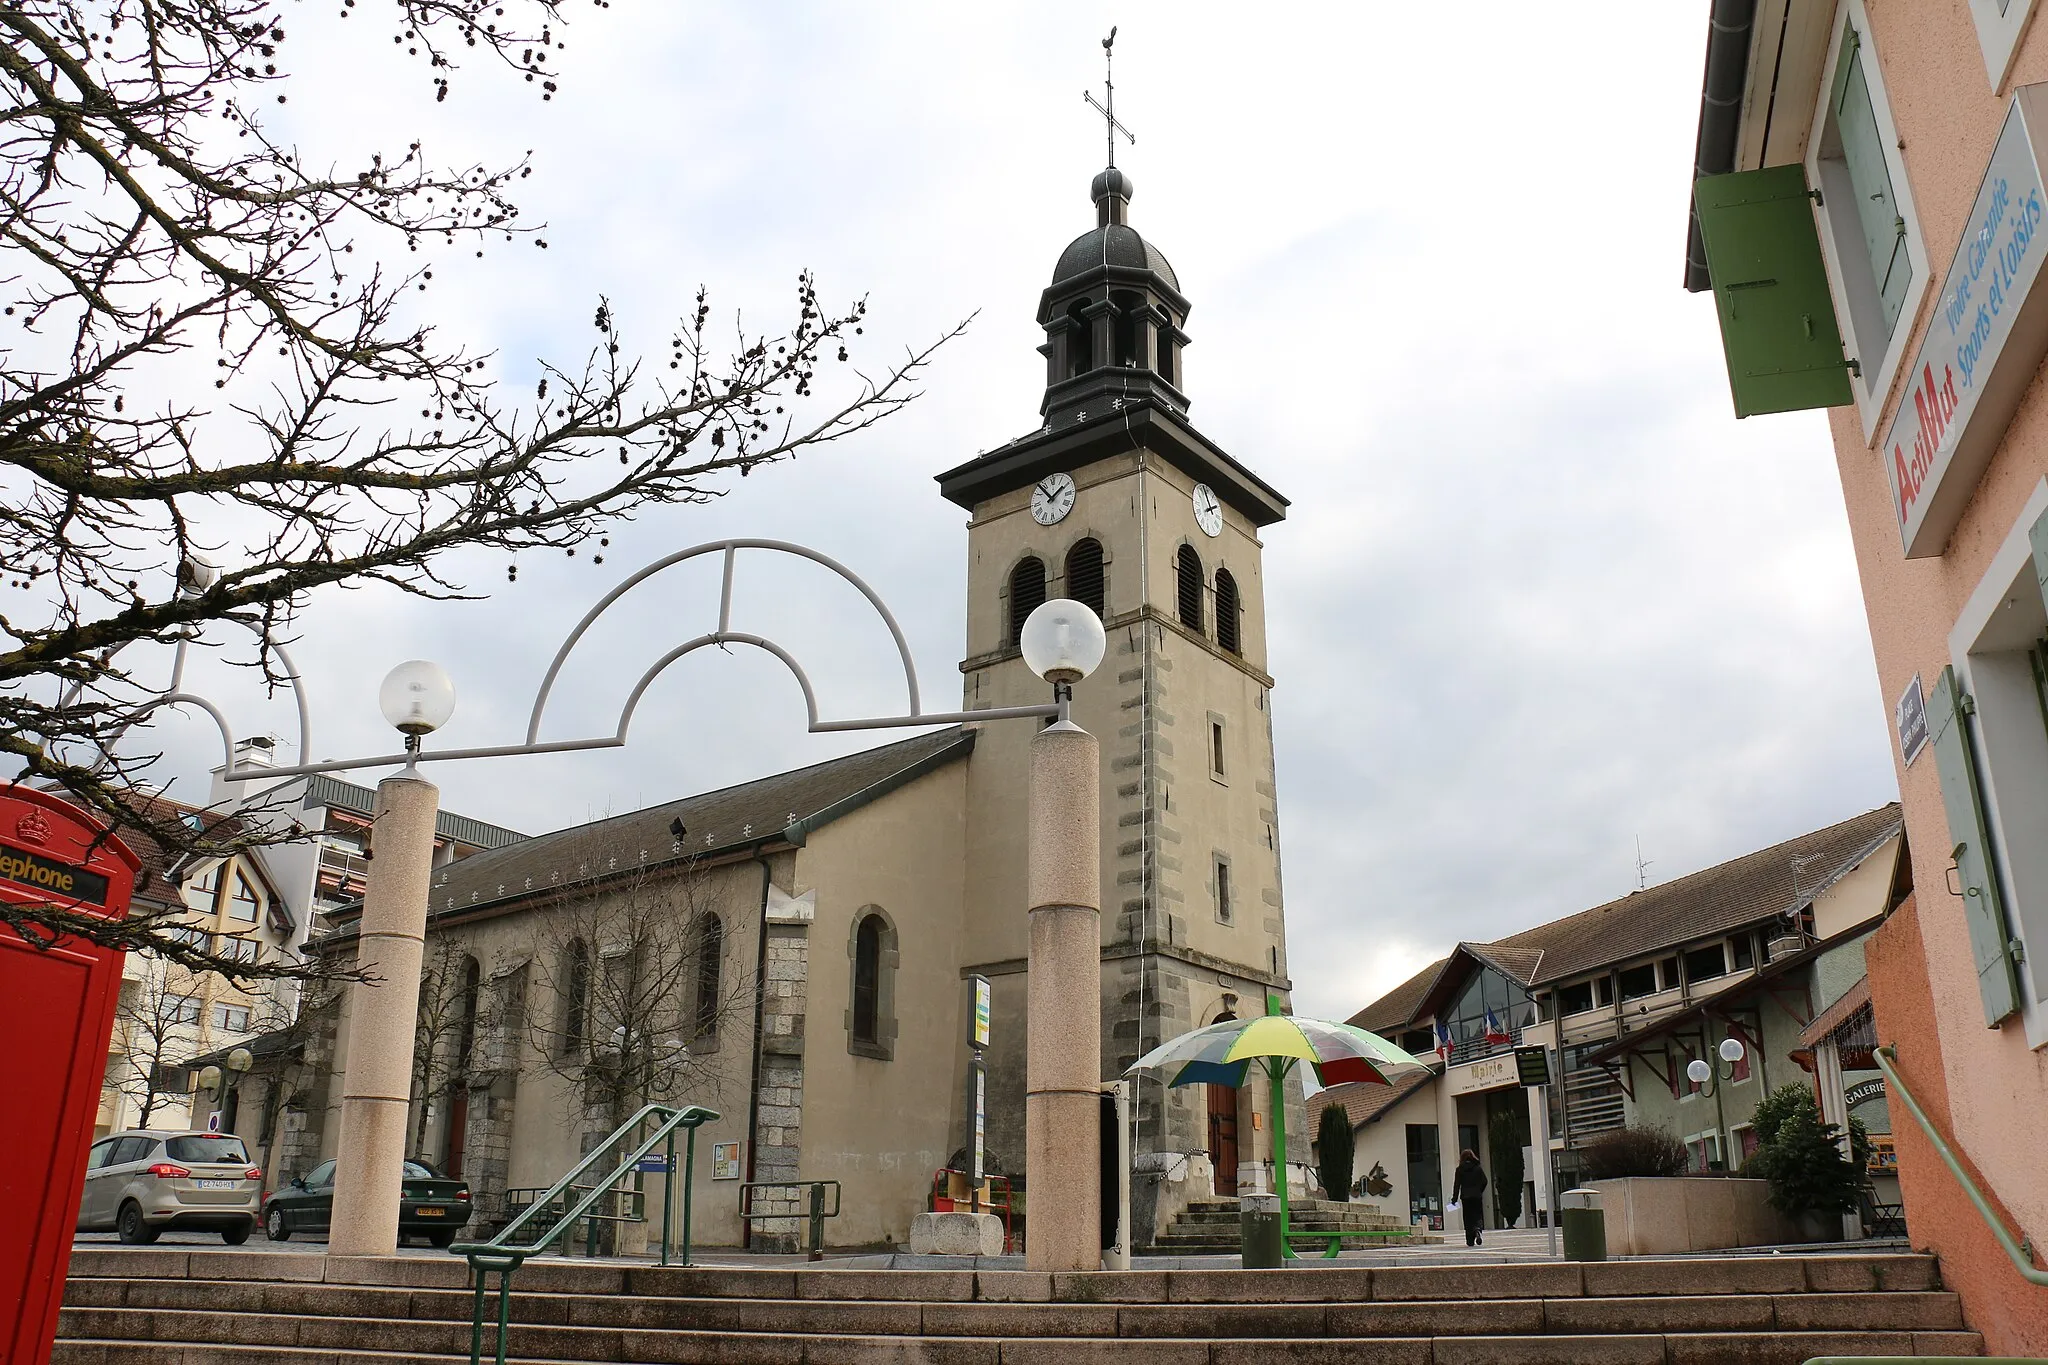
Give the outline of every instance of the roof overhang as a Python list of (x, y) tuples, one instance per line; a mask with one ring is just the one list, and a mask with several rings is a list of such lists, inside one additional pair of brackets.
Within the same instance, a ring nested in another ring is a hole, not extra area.
[(1585, 1061), (1592, 1066), (1611, 1062), (1653, 1040), (1664, 1038), (1713, 1014), (1725, 1013), (1733, 1003), (1763, 988), (1779, 978), (1810, 963), (1827, 952), (1870, 933), (1877, 927), (1876, 921), (1857, 925), (1831, 938), (1811, 943), (1798, 951), (1771, 962), (1752, 975), (1737, 980), (1690, 1005), (1640, 1029), (1623, 1034), (1601, 1048), (1587, 1054)]
[[(1693, 178), (1797, 163), (1804, 159), (1835, 15), (1835, 0), (1712, 0)], [(1689, 208), (1685, 288), (1696, 293), (1711, 288), (1698, 220)]]
[(1259, 527), (1283, 520), (1290, 501), (1264, 480), (1195, 431), (1186, 421), (1144, 400), (1055, 431), (1038, 431), (936, 476), (942, 496), (969, 510), (998, 495), (1029, 486), (1050, 473), (1068, 471), (1099, 459), (1141, 448), (1154, 452), (1196, 480), (1209, 484), (1222, 499)]

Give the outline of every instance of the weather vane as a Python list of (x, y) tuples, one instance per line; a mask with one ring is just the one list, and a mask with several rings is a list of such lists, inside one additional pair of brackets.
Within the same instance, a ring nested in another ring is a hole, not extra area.
[(1092, 93), (1084, 90), (1084, 100), (1104, 116), (1106, 124), (1107, 162), (1109, 167), (1114, 168), (1114, 136), (1120, 132), (1134, 146), (1135, 136), (1118, 121), (1114, 113), (1113, 62), (1113, 45), (1117, 30), (1113, 25), (1108, 37), (1101, 41), (1105, 54), (1105, 102), (1097, 101)]

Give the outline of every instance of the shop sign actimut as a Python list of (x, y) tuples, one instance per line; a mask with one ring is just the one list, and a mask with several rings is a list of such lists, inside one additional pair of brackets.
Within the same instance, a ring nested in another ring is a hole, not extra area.
[(2042, 168), (2048, 143), (2048, 85), (2035, 84), (2017, 90), (1956, 253), (1942, 284), (1934, 315), (1907, 373), (1908, 387), (1880, 449), (1891, 484), (1893, 507), (1907, 558), (1939, 557), (2048, 347), (2048, 290), (2034, 291), (2048, 247), (2048, 193)]

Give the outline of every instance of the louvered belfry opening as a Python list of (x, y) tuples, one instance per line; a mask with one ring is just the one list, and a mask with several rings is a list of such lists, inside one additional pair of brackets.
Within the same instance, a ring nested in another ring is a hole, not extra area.
[(1203, 630), (1202, 594), (1203, 586), (1203, 567), (1199, 555), (1191, 545), (1183, 544), (1177, 554), (1177, 603), (1179, 623), (1200, 634)]
[(1069, 550), (1065, 563), (1066, 596), (1087, 606), (1100, 618), (1106, 618), (1106, 582), (1103, 550), (1099, 542), (1091, 537), (1082, 539)]
[(1028, 555), (1016, 565), (1011, 574), (1009, 598), (1010, 616), (1010, 642), (1014, 646), (1020, 642), (1022, 628), (1030, 613), (1046, 600), (1046, 571), (1042, 560)]
[(1216, 639), (1219, 646), (1234, 654), (1242, 654), (1239, 615), (1239, 597), (1234, 578), (1226, 569), (1218, 568), (1215, 577)]

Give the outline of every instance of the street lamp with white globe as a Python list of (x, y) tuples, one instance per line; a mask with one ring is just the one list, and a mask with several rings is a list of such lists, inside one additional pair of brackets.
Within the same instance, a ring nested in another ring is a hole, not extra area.
[(1099, 667), (1107, 646), (1104, 627), (1091, 608), (1070, 599), (1054, 599), (1034, 608), (1020, 632), (1019, 646), (1028, 668), (1053, 685), (1058, 717), (1034, 736), (1030, 754), (1027, 863), (1027, 904), (1029, 919), (1026, 1118), (1026, 1189), (1068, 1192), (1058, 1200), (1034, 1198), (1026, 1265), (1033, 1270), (1094, 1269), (1100, 1254), (1100, 911), (1100, 757), (1097, 739), (1070, 720), (1071, 688)]
[(408, 751), (416, 754), (422, 737), (446, 724), (452, 715), (456, 700), (453, 682), (438, 664), (425, 660), (411, 660), (394, 667), (379, 686), (379, 705), (385, 720), (405, 736)]
[(378, 784), (372, 833), (373, 875), (367, 879), (358, 939), (358, 978), (349, 985), (351, 1038), (342, 1105), (329, 1249), (337, 1255), (386, 1255), (396, 1244), (411, 1088), (414, 1033), (438, 812), (439, 788), (419, 775), (417, 764), (423, 737), (445, 725), (455, 709), (455, 687), (445, 670), (431, 661), (414, 659), (395, 666), (380, 684), (378, 699), (384, 718), (405, 737), (406, 766)]
[(1717, 1053), (1725, 1069), (1717, 1080), (1715, 1065), (1707, 1059), (1696, 1058), (1689, 1062), (1686, 1069), (1687, 1078), (1699, 1088), (1702, 1095), (1711, 1096), (1715, 1102), (1719, 1139), (1724, 1145), (1722, 1154), (1725, 1165), (1726, 1122), (1721, 1093), (1726, 1083), (1734, 1079), (1745, 1055), (1745, 1047), (1742, 1040), (1734, 1036), (1726, 1036), (1718, 1044)]

